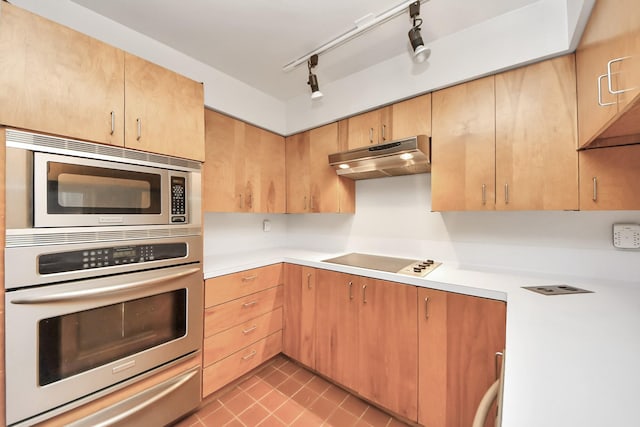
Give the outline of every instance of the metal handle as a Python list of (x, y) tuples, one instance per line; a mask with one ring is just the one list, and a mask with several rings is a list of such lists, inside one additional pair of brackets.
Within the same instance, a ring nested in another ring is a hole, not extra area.
[(306, 211), (307, 209), (307, 196), (305, 196), (304, 199), (304, 209), (302, 209)]
[(247, 208), (250, 209), (252, 208), (252, 195), (251, 192), (248, 196), (247, 203)]
[(429, 317), (428, 306), (429, 308), (429, 302), (430, 298), (429, 297), (425, 297), (424, 301), (425, 305), (425, 319), (426, 321)]
[(155, 277), (151, 279), (141, 280), (135, 282), (110, 286), (59, 293), (43, 296), (11, 300), (11, 304), (22, 304), (26, 305), (33, 304), (38, 304), (53, 303), (86, 299), (93, 298), (101, 298), (113, 296), (115, 294), (134, 292), (135, 291), (165, 282), (176, 280), (180, 278), (200, 272), (200, 268), (189, 268), (189, 269), (160, 277)]
[(373, 128), (370, 128), (369, 131), (369, 137), (370, 143), (373, 143), (373, 132), (374, 132)]
[(501, 368), (501, 360), (503, 356), (503, 352), (496, 352), (494, 356), (494, 358), (495, 378), (498, 379), (500, 378)]
[(310, 196), (310, 210), (313, 211), (314, 209), (314, 197), (312, 196)]
[(243, 194), (239, 194), (238, 196), (240, 201), (240, 206), (239, 204), (240, 209), (243, 209), (244, 208), (243, 203)]
[(110, 134), (113, 135), (115, 131), (115, 112), (113, 111), (112, 110), (110, 114), (111, 122), (111, 129)]
[(352, 300), (353, 298), (353, 293), (352, 289), (353, 287), (353, 283), (351, 280), (348, 284), (349, 288), (349, 299)]
[(242, 357), (242, 360), (246, 361), (247, 360), (253, 358), (257, 353), (257, 351), (256, 350), (252, 350), (250, 353)]
[(508, 183), (505, 183), (505, 187), (504, 185), (505, 191), (505, 204), (508, 204), (509, 202), (509, 188)]
[(486, 203), (486, 184), (482, 184), (482, 204), (485, 205)]
[(615, 103), (617, 102), (612, 102), (604, 103), (602, 99), (602, 84), (601, 82), (604, 77), (608, 77), (607, 73), (602, 75), (598, 76), (597, 82), (598, 96), (598, 104), (601, 106), (608, 106), (617, 104)]
[(594, 202), (597, 201), (597, 177), (593, 177), (593, 192), (592, 199)]
[(141, 133), (142, 129), (141, 128), (141, 119), (139, 118), (136, 119), (137, 127), (137, 136), (136, 140), (138, 140), (138, 142), (141, 138)]
[(363, 303), (367, 303), (366, 296), (366, 292), (367, 286), (366, 284), (362, 286), (363, 292)]
[(312, 277), (311, 273), (308, 273), (307, 276), (307, 285), (308, 289), (312, 289), (311, 280), (311, 275)]
[(382, 141), (386, 141), (386, 125), (382, 125), (381, 133), (382, 139)]
[(612, 83), (611, 74), (612, 76), (611, 66), (613, 63), (620, 62), (626, 59), (630, 59), (630, 56), (624, 56), (626, 57), (621, 57), (610, 60), (607, 64), (608, 87), (608, 91), (612, 94), (619, 94), (627, 92), (633, 90), (633, 88), (624, 89), (618, 90), (613, 90), (611, 81)]
[(253, 326), (247, 329), (245, 329), (241, 332), (245, 335), (246, 335), (256, 330), (258, 326), (254, 325)]
[(256, 279), (259, 276), (255, 275), (251, 275), (253, 276), (247, 276), (242, 278), (241, 280), (244, 282), (248, 281), (252, 281)]
[(253, 300), (255, 301), (252, 301), (245, 303), (242, 304), (242, 307), (247, 308), (255, 305), (259, 302), (257, 300)]

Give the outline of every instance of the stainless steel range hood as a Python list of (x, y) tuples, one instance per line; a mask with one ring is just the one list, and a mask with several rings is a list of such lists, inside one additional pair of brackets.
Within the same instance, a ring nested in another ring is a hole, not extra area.
[(430, 158), (430, 137), (423, 135), (393, 141), (388, 143), (373, 145), (339, 153), (335, 153), (328, 156), (329, 164), (335, 168), (337, 174), (355, 180), (424, 173), (430, 172), (431, 163)]

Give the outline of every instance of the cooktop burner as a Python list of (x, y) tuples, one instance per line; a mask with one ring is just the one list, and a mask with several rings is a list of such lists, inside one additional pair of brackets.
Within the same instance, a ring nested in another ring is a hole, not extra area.
[(322, 261), (325, 262), (375, 270), (421, 277), (425, 276), (439, 266), (441, 263), (430, 260), (426, 260), (422, 261), (402, 258), (398, 258), (358, 253), (350, 253), (342, 256), (324, 260)]

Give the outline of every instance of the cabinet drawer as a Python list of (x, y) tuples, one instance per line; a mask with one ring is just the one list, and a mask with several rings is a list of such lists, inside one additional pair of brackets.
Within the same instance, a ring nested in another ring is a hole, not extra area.
[(258, 316), (272, 311), (277, 308), (282, 306), (283, 296), (283, 286), (281, 285), (259, 292), (222, 304), (209, 308), (205, 310), (205, 330), (208, 334), (213, 335), (245, 322)]
[(209, 366), (203, 370), (203, 397), (208, 395), (226, 385), (235, 379), (255, 368), (265, 361), (281, 352), (282, 338), (282, 332), (279, 331), (259, 341), (252, 345), (245, 348), (214, 364)]
[(205, 331), (204, 350), (204, 366), (207, 366), (222, 359), (231, 354), (257, 341), (282, 329), (282, 308), (277, 308), (276, 310), (262, 315), (227, 330), (211, 336), (207, 336), (207, 331)]
[(271, 265), (218, 277), (206, 280), (205, 285), (205, 307), (209, 307), (227, 302), (231, 300), (282, 284), (282, 263)]

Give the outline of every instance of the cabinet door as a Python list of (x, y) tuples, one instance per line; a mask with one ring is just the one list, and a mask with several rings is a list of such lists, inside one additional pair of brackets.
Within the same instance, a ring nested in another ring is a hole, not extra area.
[(315, 212), (336, 213), (340, 212), (339, 195), (339, 178), (333, 168), (328, 163), (328, 155), (338, 151), (338, 124), (335, 122), (328, 125), (313, 129), (309, 133), (309, 149), (310, 153), (309, 160), (309, 168), (311, 177), (310, 186), (310, 211)]
[(432, 182), (432, 211), (467, 210), (493, 210), (495, 206), (495, 99), (494, 76), (484, 78), (445, 89), (433, 93)]
[(578, 210), (578, 166), (576, 118), (575, 68), (573, 55), (566, 55), (496, 75), (496, 208), (506, 210)]
[(389, 141), (392, 133), (390, 118), (391, 111), (389, 107), (384, 107), (348, 118), (347, 145), (349, 150), (373, 144), (383, 143)]
[(358, 291), (361, 302), (359, 323), (361, 360), (355, 366), (359, 366), (360, 376), (358, 391), (361, 395), (382, 406), (411, 420), (417, 420), (417, 391), (418, 369), (417, 330), (417, 287), (366, 278), (361, 278), (361, 285)]
[(125, 130), (125, 145), (129, 148), (203, 161), (204, 157), (204, 94), (202, 84), (194, 81), (143, 59), (130, 54), (125, 54), (125, 99), (126, 107)]
[(244, 206), (243, 198), (246, 163), (245, 142), (246, 134), (245, 123), (210, 110), (206, 110), (206, 159), (203, 171), (203, 184), (204, 210), (210, 212), (239, 212)]
[(316, 296), (315, 269), (293, 264), (285, 264), (284, 309), (283, 352), (292, 358), (315, 370), (315, 312)]
[(363, 361), (360, 357), (358, 346), (359, 341), (358, 330), (359, 295), (357, 278), (346, 274), (319, 269), (316, 272), (316, 371), (347, 387), (356, 390), (358, 386), (358, 370)]
[(391, 139), (399, 139), (406, 138), (418, 135), (426, 135), (431, 136), (432, 116), (432, 94), (431, 93), (420, 96), (391, 105), (392, 132)]
[(640, 210), (640, 145), (625, 146), (586, 150), (580, 152), (580, 210)]
[[(254, 158), (253, 170), (259, 170), (259, 185), (257, 197), (258, 198), (252, 211), (267, 213), (284, 213), (286, 205), (285, 186), (285, 144), (284, 137), (262, 129), (258, 129), (258, 133), (257, 146), (255, 146), (255, 153), (259, 155)], [(250, 144), (254, 141), (248, 140), (247, 143)]]
[(288, 213), (307, 213), (309, 210), (310, 185), (311, 175), (309, 169), (310, 157), (309, 131), (287, 137), (285, 141), (286, 153), (285, 152), (286, 166), (286, 193), (287, 203), (286, 209)]
[(85, 35), (6, 3), (2, 2), (0, 6), (0, 123), (6, 125), (69, 137), (122, 146), (124, 142), (124, 52)]

